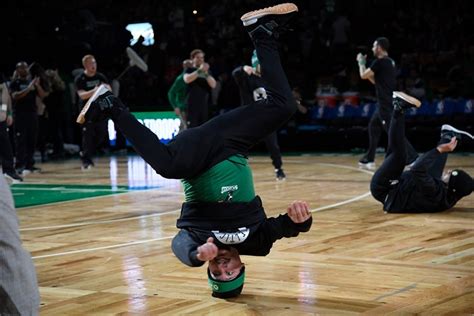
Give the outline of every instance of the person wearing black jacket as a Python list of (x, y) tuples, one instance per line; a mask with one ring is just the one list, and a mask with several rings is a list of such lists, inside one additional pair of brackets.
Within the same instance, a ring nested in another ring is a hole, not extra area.
[[(246, 105), (258, 101), (267, 97), (264, 85), (265, 84), (261, 77), (260, 70), (260, 65), (255, 50), (254, 50), (251, 61), (252, 61), (252, 66), (244, 65), (246, 66), (240, 66), (233, 70), (232, 74), (239, 88), (241, 100), (241, 105)], [(282, 158), (277, 136), (277, 132), (275, 131), (265, 138), (265, 144), (270, 154), (275, 171), (277, 181), (278, 180), (285, 180), (286, 176), (282, 168)]]
[(312, 224), (312, 217), (306, 202), (294, 202), (287, 208), (287, 214), (267, 219), (260, 198), (255, 194), (252, 175), (246, 156), (250, 148), (276, 130), (296, 112), (296, 103), (281, 64), (276, 41), (291, 13), (298, 11), (295, 4), (287, 3), (245, 14), (241, 19), (255, 45), (262, 70), (262, 78), (266, 84), (267, 98), (237, 108), (214, 118), (200, 126), (185, 130), (177, 135), (169, 144), (162, 144), (154, 133), (137, 121), (128, 111), (125, 105), (103, 86), (99, 87), (86, 104), (77, 121), (97, 121), (111, 118), (137, 151), (156, 172), (167, 178), (181, 179), (184, 187), (185, 199), (177, 225), (180, 230), (171, 243), (173, 252), (185, 265), (196, 267), (208, 262), (208, 280), (214, 296), (223, 298), (237, 296), (242, 291), (246, 270), (239, 255), (264, 256), (268, 254), (274, 242), (284, 237), (294, 237), (309, 230)]
[(370, 188), (375, 199), (382, 203), (385, 211), (391, 213), (407, 213), (440, 212), (451, 208), (462, 198), (472, 193), (474, 189), (474, 180), (465, 172), (461, 170), (446, 171), (443, 176), (443, 172), (447, 159), (447, 153), (454, 150), (460, 138), (474, 139), (472, 135), (464, 131), (459, 130), (449, 125), (443, 125), (441, 129), (441, 139), (437, 147), (421, 156), (409, 170), (404, 171), (406, 161), (407, 151), (405, 144), (405, 125), (404, 110), (409, 107), (419, 107), (421, 103), (416, 99), (402, 92), (394, 92), (394, 108), (389, 131), (389, 144), (387, 154), (383, 163), (372, 178)]

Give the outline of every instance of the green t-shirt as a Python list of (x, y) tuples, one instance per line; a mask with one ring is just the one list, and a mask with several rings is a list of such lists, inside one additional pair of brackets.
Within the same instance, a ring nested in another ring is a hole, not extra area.
[(248, 164), (248, 159), (240, 155), (236, 155), (230, 157), (214, 166), (198, 176), (192, 179), (185, 179), (181, 180), (183, 184), (185, 196), (185, 202), (251, 202), (255, 197), (255, 193), (251, 168)]
[(173, 109), (178, 108), (181, 110), (185, 110), (186, 109), (186, 105), (185, 101), (186, 97), (187, 85), (184, 81), (184, 72), (177, 77), (168, 92), (168, 99)]

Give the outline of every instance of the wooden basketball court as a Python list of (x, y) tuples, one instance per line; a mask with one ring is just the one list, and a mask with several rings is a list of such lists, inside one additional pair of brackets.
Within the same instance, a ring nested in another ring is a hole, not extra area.
[[(444, 213), (406, 215), (384, 214), (380, 204), (370, 196), (368, 189), (371, 173), (357, 169), (357, 157), (346, 155), (284, 157), (284, 167), (288, 180), (281, 182), (275, 181), (270, 159), (264, 156), (251, 158), (257, 193), (262, 197), (268, 217), (285, 211), (292, 200), (306, 200), (314, 211), (314, 223), (311, 231), (294, 238), (277, 241), (268, 257), (244, 257), (247, 275), (242, 295), (236, 299), (224, 300), (211, 298), (204, 268), (190, 268), (180, 263), (173, 255), (170, 246), (183, 197), (179, 181), (160, 178), (137, 156), (124, 156), (99, 159), (95, 169), (81, 172), (78, 161), (43, 164), (43, 174), (28, 176), (26, 182), (47, 186), (49, 194), (68, 194), (69, 185), (81, 185), (78, 190), (83, 193), (92, 193), (99, 185), (106, 186), (104, 195), (18, 208), (23, 242), (34, 258), (40, 287), (42, 315), (131, 314), (164, 315), (188, 314), (249, 315), (356, 314), (474, 314), (474, 194), (463, 200), (453, 209)], [(460, 167), (474, 175), (474, 156), (450, 155), (449, 167)], [(16, 199), (22, 194), (13, 186)]]

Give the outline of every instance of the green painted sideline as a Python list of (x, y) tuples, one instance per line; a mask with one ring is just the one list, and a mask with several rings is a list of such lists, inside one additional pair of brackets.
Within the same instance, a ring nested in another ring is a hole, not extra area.
[(65, 185), (43, 184), (13, 184), (11, 188), (16, 208), (27, 207), (59, 202), (76, 200), (81, 199), (102, 196), (124, 193), (129, 191), (127, 186), (94, 185)]

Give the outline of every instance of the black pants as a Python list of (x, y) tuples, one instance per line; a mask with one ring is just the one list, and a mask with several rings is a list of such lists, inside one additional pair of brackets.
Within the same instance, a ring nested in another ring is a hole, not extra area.
[(32, 112), (30, 113), (16, 113), (15, 118), (15, 126), (16, 160), (16, 168), (19, 169), (24, 169), (22, 168), (30, 169), (35, 165), (34, 154), (35, 150), (38, 131), (38, 116), (36, 112)]
[(46, 147), (48, 140), (48, 131), (50, 123), (49, 119), (44, 115), (39, 115), (38, 118), (38, 128), (37, 143), (37, 147), (39, 151), (41, 154), (42, 159), (46, 159)]
[[(278, 141), (277, 130), (269, 135), (264, 139), (265, 145), (270, 154), (270, 156), (272, 160), (272, 165), (276, 168), (274, 169), (278, 169), (282, 168), (282, 157)], [(233, 109), (225, 109), (221, 110), (220, 115), (222, 115), (232, 110)]]
[[(398, 111), (394, 111), (391, 120), (388, 136), (388, 149), (384, 161), (372, 178), (370, 186), (371, 192), (375, 199), (383, 203), (388, 193), (396, 183), (402, 174), (406, 164), (408, 152), (406, 144), (405, 131), (405, 119), (404, 114)], [(447, 152), (437, 156), (436, 160), (426, 172), (425, 177), (441, 179), (442, 175), (447, 159)], [(428, 163), (421, 157), (413, 166), (411, 170), (424, 169), (419, 167), (419, 164), (423, 164)], [(449, 142), (449, 139), (442, 139), (439, 143)], [(417, 176), (424, 176), (419, 174)]]
[[(368, 128), (369, 132), (369, 147), (367, 152), (365, 156), (369, 161), (374, 161), (375, 157), (376, 149), (380, 140), (383, 131), (389, 133), (389, 130), (392, 113), (393, 111), (382, 110), (378, 107), (371, 117)], [(416, 159), (418, 155), (416, 151), (410, 143), (405, 138), (405, 142), (407, 149), (407, 158), (406, 165), (412, 162)], [(383, 108), (391, 107), (391, 106), (386, 106)]]
[(13, 153), (6, 122), (0, 122), (0, 163), (2, 166), (4, 172), (14, 172), (14, 166)]
[(50, 126), (49, 133), (50, 139), (53, 145), (53, 152), (56, 154), (62, 154), (64, 151), (64, 139), (63, 134), (64, 122), (66, 119), (65, 113), (60, 110), (54, 109), (48, 109), (49, 117), (49, 122)]
[(155, 171), (164, 177), (178, 179), (195, 177), (216, 164), (235, 154), (247, 154), (250, 148), (283, 125), (296, 110), (296, 104), (286, 77), (281, 65), (276, 42), (270, 37), (262, 35), (259, 39), (254, 41), (262, 70), (262, 78), (266, 83), (268, 98), (264, 100), (240, 107), (212, 119), (199, 127), (188, 129), (178, 134), (176, 138), (167, 145), (162, 144), (154, 133), (138, 122), (127, 110), (113, 116), (114, 121), (136, 150)]
[(196, 100), (192, 103), (187, 105), (188, 112), (187, 113), (187, 124), (188, 128), (194, 128), (200, 126), (209, 120), (209, 106), (208, 104), (210, 96), (202, 98), (204, 100)]
[(274, 169), (280, 169), (282, 166), (282, 158), (280, 148), (278, 142), (277, 133), (276, 131), (268, 135), (264, 140), (268, 151), (269, 151), (273, 166), (276, 168)]
[(83, 151), (82, 158), (83, 162), (92, 162), (92, 158), (95, 153), (98, 146), (104, 143), (104, 141), (107, 137), (108, 133), (107, 126), (107, 121), (103, 121), (99, 122), (87, 122), (83, 125), (82, 132), (82, 141)]

